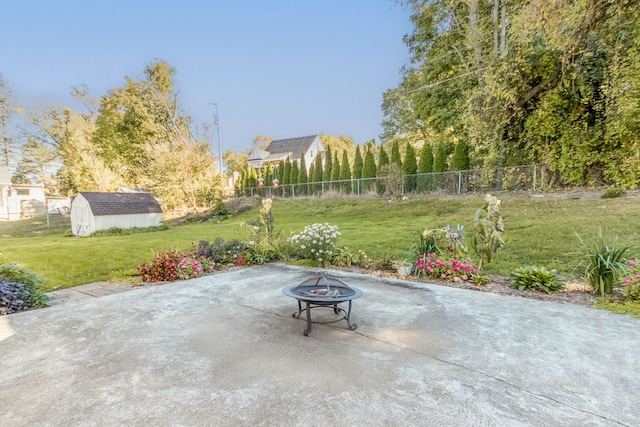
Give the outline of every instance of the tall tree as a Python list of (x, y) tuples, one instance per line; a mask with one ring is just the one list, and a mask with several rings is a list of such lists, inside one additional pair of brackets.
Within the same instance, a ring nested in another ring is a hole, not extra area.
[(45, 186), (45, 191), (50, 195), (54, 189), (54, 179), (50, 170), (56, 157), (55, 150), (30, 136), (21, 150), (21, 158), (18, 163), (16, 170), (12, 178), (13, 183), (43, 183)]
[(397, 165), (401, 168), (402, 168), (402, 160), (398, 141), (394, 140), (392, 144), (391, 152), (391, 156), (390, 163), (393, 163)]
[(318, 193), (322, 190), (323, 172), (322, 156), (319, 154), (315, 157), (314, 163), (313, 182), (315, 183), (312, 188), (314, 193)]
[(330, 147), (327, 147), (325, 153), (325, 158), (323, 174), (323, 181), (327, 182), (331, 180), (331, 176), (332, 164), (333, 161), (332, 156), (332, 152)]
[(352, 137), (345, 135), (326, 135), (322, 133), (318, 135), (325, 149), (330, 148), (333, 153), (339, 153), (345, 150), (348, 152), (349, 158), (353, 158), (355, 154), (355, 145), (354, 140)]
[[(390, 160), (384, 147), (382, 144), (379, 151), (378, 168), (377, 167), (378, 172), (386, 172), (389, 164)], [(376, 189), (379, 195), (385, 193), (385, 182), (382, 180), (376, 180)]]
[(265, 150), (273, 140), (271, 137), (263, 135), (259, 135), (254, 138), (253, 145), (255, 149), (260, 150)]
[(360, 148), (361, 147), (357, 146), (354, 158), (353, 171), (353, 175), (352, 175), (354, 179), (358, 179), (362, 178), (363, 164), (363, 159), (361, 155)]
[(222, 154), (223, 160), (227, 167), (227, 172), (231, 177), (235, 171), (236, 172), (240, 173), (247, 164), (247, 161), (249, 157), (249, 152), (250, 151), (246, 150), (236, 153), (235, 150), (231, 149)]
[(420, 155), (420, 160), (418, 166), (418, 173), (429, 173), (433, 172), (433, 160), (434, 162), (432, 146), (429, 144), (425, 144), (421, 150)]
[(371, 151), (367, 150), (365, 156), (362, 174), (362, 178), (375, 178), (377, 170), (374, 156)]
[(10, 133), (10, 122), (15, 110), (13, 95), (11, 91), (8, 87), (1, 73), (0, 76), (0, 165), (9, 166), (12, 153), (12, 147), (13, 139)]
[(420, 155), (420, 159), (418, 165), (418, 172), (419, 174), (417, 182), (417, 191), (429, 191), (430, 187), (429, 183), (433, 180), (431, 178), (428, 174), (433, 173), (433, 165), (434, 159), (432, 147), (430, 144), (424, 144), (421, 150)]
[(302, 185), (297, 186), (299, 187), (298, 191), (302, 194), (307, 194), (307, 190), (308, 174), (305, 157), (304, 154), (301, 154), (299, 163), (300, 163), (297, 182)]
[(455, 171), (465, 171), (470, 169), (470, 162), (468, 144), (464, 141), (459, 141), (455, 146), (451, 163), (451, 169)]
[(436, 148), (436, 152), (434, 157), (433, 172), (443, 172), (447, 171), (447, 159), (448, 155), (447, 150), (444, 143), (440, 143)]
[(408, 192), (412, 192), (416, 190), (417, 182), (417, 162), (415, 150), (411, 144), (407, 143), (404, 160), (403, 164), (402, 169), (405, 175), (405, 190)]
[[(289, 182), (290, 184), (294, 185), (298, 183), (299, 169), (298, 162), (294, 160), (292, 161), (291, 162), (291, 166)], [(297, 185), (296, 188), (297, 190)]]
[[(331, 177), (331, 181), (337, 181), (340, 179), (340, 163), (337, 152), (334, 152), (334, 156), (332, 164)], [(331, 187), (336, 190), (340, 187), (338, 184), (334, 182)]]
[(339, 179), (342, 181), (341, 186), (342, 191), (346, 194), (350, 194), (352, 190), (351, 181), (352, 177), (349, 162), (348, 154), (346, 150), (343, 150), (342, 155), (342, 160), (340, 166), (340, 174)]

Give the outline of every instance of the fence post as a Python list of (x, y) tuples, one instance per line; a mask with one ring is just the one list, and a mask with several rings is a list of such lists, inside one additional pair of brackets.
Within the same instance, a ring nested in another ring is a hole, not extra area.
[(462, 171), (459, 171), (458, 174), (458, 179), (457, 194), (461, 194), (461, 190), (462, 176)]
[(533, 191), (536, 191), (536, 186), (537, 170), (537, 166), (538, 165), (534, 164), (533, 175)]

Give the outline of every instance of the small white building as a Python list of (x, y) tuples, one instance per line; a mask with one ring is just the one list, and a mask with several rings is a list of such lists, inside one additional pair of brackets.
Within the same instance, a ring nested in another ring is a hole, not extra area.
[(45, 213), (45, 203), (46, 205), (45, 193), (43, 184), (12, 184), (9, 167), (7, 166), (0, 166), (0, 220), (16, 220), (30, 217), (36, 214)]
[(120, 228), (147, 227), (160, 225), (162, 218), (162, 210), (156, 199), (150, 193), (114, 193), (92, 192), (80, 192), (74, 198), (71, 204), (71, 218), (72, 234), (80, 236), (86, 236), (96, 231), (116, 227)]

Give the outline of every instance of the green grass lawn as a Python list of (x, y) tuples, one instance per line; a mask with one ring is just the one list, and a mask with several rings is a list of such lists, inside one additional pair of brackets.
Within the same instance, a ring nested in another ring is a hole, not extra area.
[[(155, 252), (170, 249), (188, 249), (191, 243), (218, 237), (245, 239), (249, 236), (248, 230), (240, 225), (244, 221), (257, 219), (257, 209), (219, 223), (190, 224), (157, 232), (119, 236), (78, 238), (70, 236), (69, 218), (53, 214), (48, 228), (44, 217), (14, 222), (0, 222), (0, 262), (15, 262), (42, 275), (45, 279), (45, 290), (58, 289), (101, 280), (116, 280), (136, 276), (139, 262), (150, 260)], [(549, 195), (533, 196), (504, 196), (502, 211), (505, 220), (505, 245), (484, 272), (507, 275), (518, 266), (539, 265), (557, 269), (566, 276), (570, 276), (576, 263), (568, 254), (580, 249), (575, 232), (587, 239), (595, 236), (601, 227), (610, 236), (617, 236), (621, 245), (634, 246), (633, 257), (638, 254), (636, 243), (640, 240), (640, 197), (630, 196), (612, 199), (557, 197)], [(337, 245), (363, 250), (371, 256), (387, 251), (396, 252), (409, 249), (424, 229), (460, 224), (470, 233), (475, 211), (483, 205), (483, 195), (458, 197), (428, 197), (390, 202), (380, 198), (310, 199), (293, 199), (275, 200), (272, 208), (276, 231), (289, 235), (314, 222), (327, 222), (337, 225), (342, 234)]]

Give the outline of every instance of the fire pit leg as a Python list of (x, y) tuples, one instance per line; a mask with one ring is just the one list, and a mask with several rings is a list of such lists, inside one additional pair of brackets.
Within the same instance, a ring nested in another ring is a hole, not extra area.
[(303, 332), (304, 336), (308, 336), (311, 331), (312, 327), (311, 316), (311, 306), (309, 301), (306, 301), (306, 313), (307, 311), (306, 317), (307, 325), (307, 329)]
[(298, 312), (292, 314), (292, 317), (297, 318), (299, 318), (302, 313), (302, 308), (300, 300), (298, 300)]
[(347, 324), (349, 329), (352, 330), (358, 329), (357, 328), (357, 324), (353, 323), (350, 322), (350, 317), (352, 305), (352, 300), (349, 300), (348, 303), (349, 303), (348, 310), (346, 317)]

